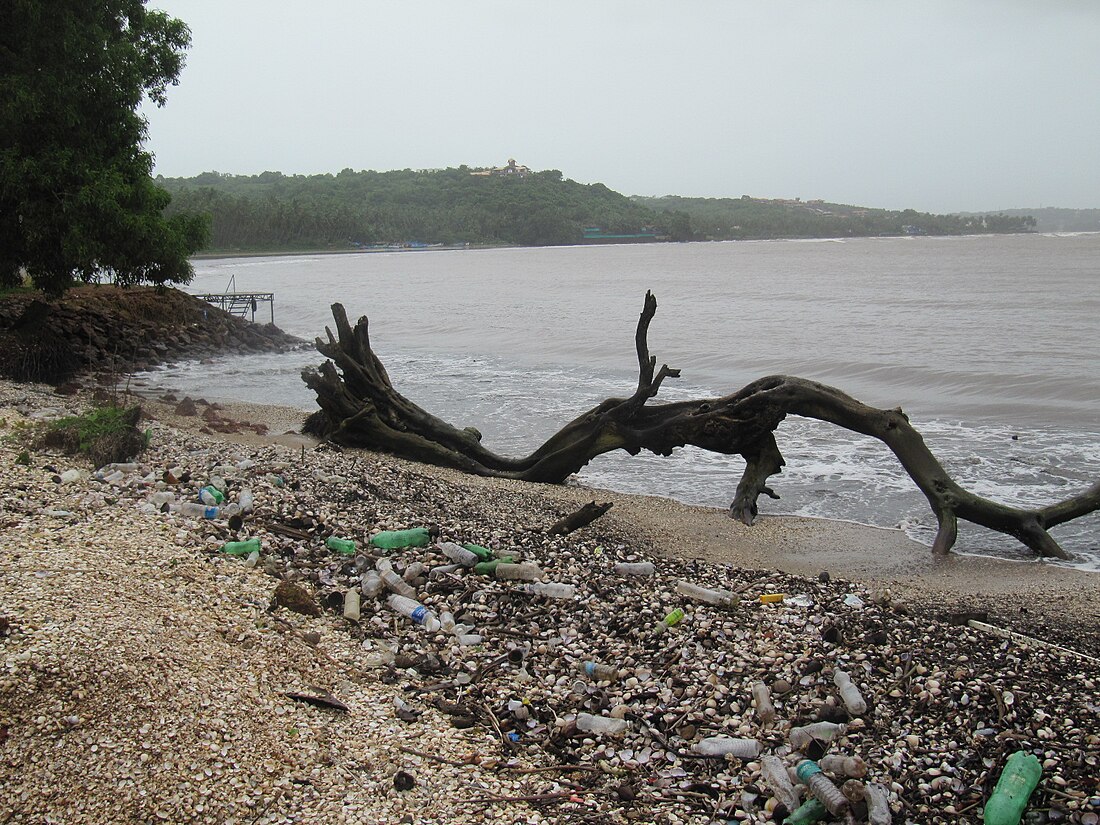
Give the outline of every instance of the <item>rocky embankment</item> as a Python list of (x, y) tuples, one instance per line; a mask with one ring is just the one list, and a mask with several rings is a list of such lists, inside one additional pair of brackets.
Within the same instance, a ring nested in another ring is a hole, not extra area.
[(140, 370), (171, 361), (206, 358), (224, 354), (283, 350), (305, 345), (303, 341), (287, 334), (272, 324), (258, 324), (239, 318), (179, 290), (147, 287), (123, 288), (107, 285), (72, 288), (60, 298), (50, 299), (37, 292), (15, 292), (0, 298), (0, 376), (13, 379), (60, 383), (80, 374)]

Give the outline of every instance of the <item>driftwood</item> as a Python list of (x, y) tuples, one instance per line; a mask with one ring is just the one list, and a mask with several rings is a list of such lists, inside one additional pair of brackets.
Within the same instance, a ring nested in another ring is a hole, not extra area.
[(730, 515), (750, 525), (756, 517), (760, 495), (778, 498), (767, 482), (785, 466), (773, 432), (788, 414), (822, 420), (884, 441), (925, 496), (940, 525), (932, 550), (939, 555), (948, 552), (956, 541), (959, 518), (1013, 536), (1041, 556), (1070, 558), (1047, 530), (1100, 508), (1100, 482), (1072, 498), (1035, 509), (1010, 507), (975, 495), (958, 485), (936, 459), (900, 408), (888, 410), (870, 407), (832, 387), (801, 378), (779, 375), (760, 378), (728, 396), (650, 405), (665, 380), (679, 376), (679, 370), (657, 365), (648, 351), (647, 334), (658, 303), (648, 292), (634, 336), (639, 366), (638, 385), (630, 397), (608, 399), (572, 420), (530, 455), (519, 458), (502, 457), (484, 447), (476, 428), (458, 429), (415, 405), (394, 389), (383, 365), (371, 349), (366, 316), (352, 328), (341, 304), (331, 306), (338, 334), (326, 328), (327, 341), (317, 338), (316, 347), (328, 360), (317, 370), (303, 370), (303, 380), (316, 393), (320, 410), (312, 422), (313, 432), (341, 445), (371, 449), (474, 474), (559, 484), (597, 456), (620, 448), (635, 456), (643, 449), (669, 456), (675, 448), (690, 444), (717, 453), (743, 456), (747, 464), (729, 509)]
[(592, 501), (572, 513), (565, 516), (555, 522), (547, 530), (547, 535), (566, 535), (584, 527), (601, 517), (613, 506), (612, 502), (598, 504)]

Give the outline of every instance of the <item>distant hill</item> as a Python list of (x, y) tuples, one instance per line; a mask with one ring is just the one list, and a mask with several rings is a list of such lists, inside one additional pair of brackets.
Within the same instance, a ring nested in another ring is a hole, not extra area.
[(1017, 209), (1003, 210), (1003, 214), (1011, 216), (1033, 216), (1036, 221), (1036, 230), (1042, 232), (1067, 232), (1100, 231), (1100, 209), (1074, 209), (1046, 207), (1034, 209)]
[(173, 195), (169, 213), (187, 211), (207, 213), (211, 218), (210, 252), (346, 249), (395, 246), (454, 245), (509, 245), (532, 246), (611, 242), (714, 240), (1027, 231), (1033, 225), (1028, 217), (932, 215), (911, 210), (893, 211), (800, 200), (625, 197), (600, 183), (582, 184), (565, 178), (556, 170), (534, 172), (511, 161), (507, 166), (487, 169), (464, 166), (439, 170), (355, 171), (305, 176), (268, 172), (247, 177), (210, 171), (191, 178), (157, 178), (157, 183)]

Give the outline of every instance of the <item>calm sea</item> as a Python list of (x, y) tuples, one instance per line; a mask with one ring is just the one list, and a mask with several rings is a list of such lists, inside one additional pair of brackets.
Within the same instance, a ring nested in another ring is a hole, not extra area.
[[(762, 375), (785, 372), (829, 383), (876, 407), (902, 406), (956, 478), (982, 494), (1010, 503), (1039, 504), (1065, 496), (1100, 478), (1100, 234), (909, 238), (374, 253), (197, 261), (193, 292), (248, 291), (274, 291), (276, 324), (310, 341), (331, 325), (330, 303), (343, 302), (351, 318), (370, 316), (372, 342), (400, 392), (458, 426), (477, 425), (489, 446), (505, 453), (525, 454), (575, 415), (608, 396), (630, 394), (636, 381), (635, 326), (647, 288), (660, 301), (648, 342), (659, 361), (682, 369), (682, 378), (663, 385), (662, 399), (723, 395)], [(763, 511), (834, 518), (902, 528), (929, 543), (935, 522), (922, 497), (884, 445), (821, 423), (791, 417), (777, 433), (788, 466), (772, 484), (782, 499), (762, 502)], [(608, 455), (595, 460), (581, 475), (582, 482), (618, 490), (662, 495), (697, 504), (727, 506), (741, 472), (742, 461), (688, 448), (671, 457)], [(299, 371), (322, 360), (314, 350), (227, 359), (211, 365), (186, 364), (159, 371), (155, 382), (194, 395), (316, 408)], [(1083, 567), (1100, 571), (1100, 515), (1054, 531)], [(963, 525), (958, 550), (1027, 557), (1009, 538)]]

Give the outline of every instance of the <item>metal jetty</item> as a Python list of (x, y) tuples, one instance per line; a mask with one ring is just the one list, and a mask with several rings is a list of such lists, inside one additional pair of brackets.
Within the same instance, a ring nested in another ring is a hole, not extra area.
[(270, 323), (274, 325), (274, 292), (240, 292), (232, 291), (235, 285), (235, 276), (230, 280), (225, 292), (220, 293), (195, 295), (199, 299), (216, 306), (229, 313), (242, 318), (248, 319), (251, 313), (251, 321), (255, 322), (258, 305), (267, 303), (270, 314)]

